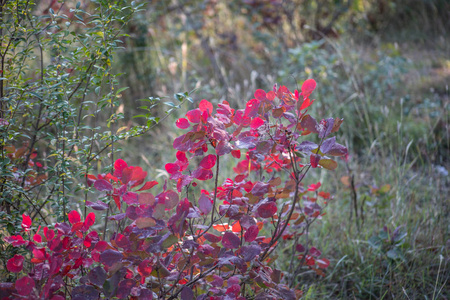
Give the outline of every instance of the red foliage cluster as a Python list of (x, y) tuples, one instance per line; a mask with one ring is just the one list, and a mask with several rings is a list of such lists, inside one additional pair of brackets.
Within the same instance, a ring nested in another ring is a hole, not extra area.
[[(0, 296), (10, 299), (64, 299), (68, 280), (75, 285), (69, 292), (73, 299), (124, 298), (141, 299), (244, 299), (249, 296), (265, 299), (298, 299), (302, 291), (289, 287), (295, 276), (275, 268), (273, 254), (280, 241), (294, 241), (292, 247), (298, 254), (296, 262), (299, 267), (308, 267), (321, 276), (330, 263), (315, 246), (298, 244), (298, 239), (312, 222), (323, 215), (321, 204), (331, 198), (329, 193), (319, 192), (320, 182), (304, 188), (302, 181), (309, 169), (320, 167), (334, 169), (337, 163), (327, 156), (344, 156), (348, 151), (328, 135), (338, 130), (342, 120), (330, 118), (318, 122), (305, 112), (313, 102), (309, 97), (317, 84), (311, 78), (303, 84), (301, 91), (292, 93), (284, 86), (268, 92), (257, 90), (254, 98), (247, 102), (245, 109), (233, 110), (225, 100), (219, 104), (215, 112), (212, 103), (201, 100), (199, 107), (186, 113), (186, 117), (176, 121), (177, 127), (189, 130), (174, 140), (173, 147), (177, 150), (175, 162), (164, 165), (174, 183), (172, 190), (166, 182), (159, 193), (149, 192), (158, 182), (145, 180), (147, 174), (139, 167), (130, 166), (121, 159), (116, 160), (113, 174), (88, 175), (88, 183), (114, 200), (115, 208), (102, 201), (87, 202), (87, 206), (99, 211), (110, 209), (115, 212), (108, 218), (118, 223), (118, 229), (108, 241), (91, 228), (95, 222), (95, 213), (89, 213), (84, 221), (76, 210), (68, 214), (69, 223), (57, 223), (54, 230), (45, 227), (42, 234), (38, 231), (26, 241), (22, 235), (11, 236), (5, 241), (15, 247), (25, 247), (31, 254), (32, 269), (14, 283), (2, 283)], [(229, 154), (237, 160), (234, 178), (228, 178), (220, 185), (218, 179), (221, 157)], [(23, 273), (24, 256), (16, 255), (7, 262), (8, 271), (15, 273)], [(211, 191), (195, 188), (199, 183), (214, 178), (214, 187)], [(24, 214), (22, 228), (26, 233), (32, 229), (31, 219)], [(319, 135), (319, 143), (298, 140), (311, 133)], [(286, 173), (284, 183), (277, 173)]]

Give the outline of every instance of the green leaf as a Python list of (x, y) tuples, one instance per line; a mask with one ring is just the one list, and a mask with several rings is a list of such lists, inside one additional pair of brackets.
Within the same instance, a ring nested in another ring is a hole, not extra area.
[(402, 255), (401, 254), (397, 248), (396, 248), (389, 250), (386, 254), (388, 258), (390, 258), (394, 260), (401, 258)]
[(337, 167), (337, 162), (331, 159), (321, 159), (318, 164), (320, 165), (326, 169), (331, 170), (335, 170)]
[(176, 236), (172, 235), (170, 235), (167, 239), (162, 242), (162, 248), (165, 249), (166, 249), (173, 245), (177, 242), (178, 242), (178, 238)]
[(369, 246), (376, 250), (380, 249), (382, 242), (382, 240), (377, 236), (372, 236), (368, 241)]

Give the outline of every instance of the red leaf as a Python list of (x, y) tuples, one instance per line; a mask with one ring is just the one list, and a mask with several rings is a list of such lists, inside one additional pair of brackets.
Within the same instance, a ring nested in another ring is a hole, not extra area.
[(92, 212), (90, 212), (87, 216), (85, 221), (84, 224), (85, 225), (87, 229), (95, 223), (95, 214)]
[(264, 124), (264, 120), (258, 117), (255, 118), (251, 121), (250, 126), (252, 129), (256, 129), (263, 125)]
[(195, 109), (187, 112), (186, 115), (187, 119), (192, 123), (198, 123), (200, 122), (202, 113), (200, 109)]
[(205, 233), (204, 235), (205, 239), (212, 243), (216, 243), (220, 242), (222, 238), (221, 236), (217, 236), (209, 233)]
[(264, 101), (266, 98), (266, 93), (265, 91), (261, 89), (257, 89), (254, 94), (255, 98), (261, 101)]
[(321, 251), (320, 251), (316, 248), (315, 247), (311, 247), (309, 251), (309, 254), (312, 256), (317, 257), (321, 255)]
[(152, 271), (152, 263), (150, 260), (146, 259), (140, 263), (138, 267), (138, 271), (141, 276), (145, 278), (146, 277), (150, 275)]
[(15, 287), (19, 295), (26, 296), (30, 294), (35, 286), (35, 283), (33, 279), (27, 275), (19, 279), (15, 282)]
[(99, 191), (109, 191), (113, 190), (113, 185), (104, 179), (97, 179), (94, 184), (94, 188), (95, 188)]
[(277, 207), (275, 203), (276, 202), (268, 202), (263, 204), (258, 207), (258, 214), (263, 218), (269, 218), (273, 216), (277, 211)]
[(223, 223), (225, 224), (217, 224), (213, 225), (213, 228), (218, 231), (221, 232), (222, 232), (226, 231), (229, 227), (227, 223)]
[(231, 153), (233, 157), (238, 159), (241, 157), (241, 153), (240, 150), (232, 150)]
[(98, 233), (96, 231), (92, 231), (88, 234), (87, 234), (85, 238), (83, 243), (85, 247), (90, 248), (92, 245), (92, 243), (96, 244), (99, 240)]
[(329, 192), (324, 192), (322, 191), (318, 193), (319, 196), (325, 199), (329, 199), (331, 195), (330, 194)]
[(222, 244), (225, 248), (230, 249), (235, 249), (239, 248), (240, 244), (240, 238), (233, 233), (231, 232), (225, 232), (222, 239)]
[(310, 155), (310, 159), (311, 167), (313, 168), (317, 168), (319, 162), (321, 158), (321, 156), (317, 154), (312, 154)]
[(314, 79), (307, 79), (303, 84), (301, 88), (302, 94), (302, 96), (306, 98), (310, 96), (310, 95), (314, 90), (316, 86), (316, 83)]
[(117, 159), (114, 164), (114, 171), (113, 176), (120, 178), (122, 177), (122, 173), (123, 169), (127, 168), (128, 166), (128, 165), (125, 161), (121, 159)]
[(44, 234), (47, 240), (48, 241), (52, 240), (55, 236), (55, 232), (51, 229), (49, 229), (46, 227), (44, 227)]
[(185, 118), (179, 118), (176, 122), (176, 126), (181, 129), (185, 129), (190, 127), (190, 125), (189, 121)]
[(301, 252), (305, 252), (305, 250), (306, 250), (304, 246), (300, 244), (297, 244), (296, 247), (296, 251)]
[(216, 160), (216, 156), (212, 154), (210, 154), (203, 158), (199, 165), (203, 168), (206, 169), (210, 169), (215, 166)]
[(232, 232), (239, 233), (242, 231), (242, 228), (239, 221), (235, 222), (232, 226), (232, 229), (231, 227)]
[(73, 225), (71, 229), (71, 232), (77, 232), (83, 228), (84, 224), (83, 222), (79, 222), (74, 224)]
[(73, 224), (77, 223), (81, 221), (81, 219), (80, 214), (76, 211), (75, 210), (71, 211), (68, 215), (68, 218), (70, 223)]
[(32, 221), (30, 217), (24, 214), (22, 216), (22, 225), (21, 225), (22, 227), (26, 232), (29, 231), (32, 224)]
[(319, 189), (321, 185), (321, 182), (316, 182), (318, 183), (309, 185), (308, 190), (309, 191), (315, 191)]
[(212, 114), (213, 110), (213, 105), (208, 101), (204, 99), (202, 100), (201, 100), (199, 104), (199, 108), (201, 112), (207, 111), (209, 115)]
[(302, 110), (308, 108), (314, 101), (315, 100), (311, 100), (308, 98), (306, 98), (302, 103), (299, 110)]
[(325, 269), (330, 265), (330, 261), (328, 259), (324, 258), (320, 259), (319, 258), (316, 262), (319, 268)]
[(255, 240), (259, 233), (259, 229), (257, 225), (251, 225), (247, 230), (244, 235), (244, 238), (246, 242), (251, 242)]
[(194, 171), (192, 175), (195, 178), (199, 180), (203, 180), (203, 181), (211, 179), (213, 176), (213, 174), (211, 170), (209, 169), (204, 169), (201, 167), (200, 167)]
[(40, 234), (37, 233), (33, 235), (33, 240), (38, 243), (41, 243), (42, 242), (42, 238)]
[(166, 209), (171, 209), (175, 207), (179, 202), (179, 196), (176, 192), (172, 190), (168, 190), (168, 191), (162, 193), (158, 195), (158, 203), (163, 204), (164, 204)]
[(145, 183), (138, 191), (142, 191), (151, 189), (153, 187), (159, 183), (156, 181), (149, 181)]
[(15, 254), (14, 257), (13, 257), (7, 261), (7, 270), (13, 273), (19, 273), (23, 268), (24, 257), (21, 255)]
[(273, 101), (275, 99), (275, 95), (274, 91), (269, 91), (266, 95), (267, 99), (271, 101)]
[(134, 187), (142, 183), (146, 176), (147, 176), (147, 172), (144, 172), (141, 167), (135, 167), (131, 166), (124, 169), (122, 175), (122, 180), (124, 184), (126, 184), (131, 183), (131, 187)]
[(121, 205), (120, 198), (119, 196), (113, 196), (114, 201), (119, 210), (121, 209)]

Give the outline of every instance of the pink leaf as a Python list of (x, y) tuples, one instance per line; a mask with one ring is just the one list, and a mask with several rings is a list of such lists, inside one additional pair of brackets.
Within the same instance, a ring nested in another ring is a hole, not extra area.
[(94, 184), (94, 188), (95, 188), (99, 191), (109, 191), (113, 190), (113, 185), (104, 179), (98, 179), (100, 180), (96, 180)]
[(307, 79), (303, 84), (301, 88), (302, 94), (302, 96), (306, 98), (310, 96), (310, 95), (314, 90), (316, 86), (316, 83), (314, 79)]
[(210, 154), (205, 157), (204, 157), (200, 163), (200, 167), (204, 168), (205, 169), (210, 169), (215, 166), (216, 160), (216, 156), (212, 154)]
[(33, 279), (27, 275), (19, 279), (15, 282), (15, 287), (19, 295), (24, 296), (26, 296), (30, 294), (35, 286), (35, 283)]
[(206, 215), (207, 214), (212, 210), (212, 202), (210, 198), (206, 195), (203, 193), (202, 193), (198, 201), (200, 211), (204, 214)]
[(176, 126), (181, 129), (185, 129), (190, 127), (190, 125), (189, 121), (185, 118), (179, 118), (176, 122)]
[(32, 224), (32, 221), (30, 217), (24, 214), (22, 216), (22, 225), (21, 225), (22, 227), (26, 232), (29, 231)]
[(237, 298), (238, 294), (239, 295), (241, 288), (239, 284), (233, 284), (227, 288), (226, 295), (232, 295), (232, 298)]
[(233, 233), (231, 232), (225, 232), (224, 236), (223, 234), (222, 242), (223, 246), (228, 249), (235, 249), (239, 248), (240, 244), (240, 238)]
[(195, 109), (187, 112), (186, 115), (187, 119), (192, 123), (198, 123), (200, 122), (202, 113), (200, 109)]
[(122, 173), (123, 169), (127, 168), (128, 166), (128, 165), (125, 161), (121, 159), (117, 159), (114, 164), (114, 171), (113, 176), (120, 178), (122, 177)]
[(15, 254), (14, 257), (13, 257), (7, 261), (7, 270), (13, 273), (19, 273), (23, 268), (24, 257), (21, 255)]
[(263, 204), (258, 207), (258, 214), (259, 214), (261, 218), (269, 218), (273, 216), (277, 211), (277, 207), (275, 203), (276, 202), (268, 202)]
[(24, 240), (22, 236), (18, 235), (17, 236), (13, 236), (7, 237), (4, 238), (5, 241), (10, 244), (14, 247), (18, 247), (22, 245), (26, 245), (28, 242)]
[(246, 242), (251, 242), (255, 240), (259, 233), (259, 229), (257, 225), (251, 225), (247, 230), (244, 235), (244, 238)]
[(250, 126), (252, 129), (256, 129), (263, 125), (264, 124), (264, 120), (258, 117), (255, 118), (251, 121)]
[(126, 192), (123, 196), (123, 201), (130, 205), (137, 204), (138, 204), (138, 194), (133, 192)]
[(81, 221), (81, 219), (80, 214), (76, 211), (75, 210), (71, 211), (68, 215), (68, 218), (70, 223), (73, 224), (77, 223)]
[(42, 242), (42, 238), (40, 234), (37, 233), (33, 235), (33, 240), (38, 243), (41, 243)]
[(254, 94), (255, 98), (261, 101), (264, 101), (266, 98), (266, 93), (265, 91), (261, 89), (257, 89)]
[(202, 100), (201, 100), (199, 104), (199, 108), (201, 112), (207, 111), (208, 115), (212, 114), (213, 110), (213, 105), (208, 101), (204, 99)]
[(248, 118), (251, 118), (255, 116), (258, 112), (260, 104), (260, 101), (256, 99), (252, 99), (247, 102), (246, 107), (244, 112), (244, 116)]

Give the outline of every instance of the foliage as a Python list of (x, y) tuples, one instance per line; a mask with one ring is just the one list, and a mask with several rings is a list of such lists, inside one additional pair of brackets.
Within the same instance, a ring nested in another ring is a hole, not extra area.
[[(97, 299), (100, 295), (107, 297), (149, 299), (194, 299), (245, 299), (249, 297), (272, 299), (297, 299), (303, 294), (299, 288), (299, 272), (305, 267), (322, 276), (330, 263), (308, 239), (300, 243), (301, 236), (308, 236), (310, 225), (324, 215), (323, 210), (331, 196), (325, 192), (318, 192), (321, 182), (304, 187), (302, 180), (311, 168), (336, 169), (336, 163), (331, 157), (347, 155), (347, 149), (329, 135), (338, 130), (343, 120), (330, 118), (317, 121), (307, 113), (307, 108), (315, 101), (309, 98), (316, 86), (315, 80), (307, 79), (300, 90), (292, 93), (284, 86), (269, 91), (257, 90), (254, 98), (248, 101), (245, 109), (235, 110), (224, 100), (215, 111), (210, 101), (202, 100), (197, 108), (186, 112), (186, 118), (177, 119), (177, 127), (190, 130), (173, 141), (173, 148), (177, 150), (176, 161), (165, 165), (171, 181), (165, 183), (158, 194), (149, 191), (157, 185), (156, 181), (145, 181), (147, 174), (140, 167), (130, 166), (121, 159), (115, 161), (113, 173), (86, 176), (88, 184), (104, 194), (104, 201), (113, 198), (115, 205), (110, 206), (102, 200), (85, 204), (92, 209), (112, 213), (107, 219), (114, 222), (115, 231), (109, 240), (96, 230), (95, 214), (90, 212), (83, 221), (77, 210), (68, 214), (68, 222), (57, 223), (54, 228), (44, 227), (42, 235), (39, 228), (34, 232), (30, 217), (23, 214), (22, 227), (25, 235), (14, 235), (4, 239), (13, 247), (25, 246), (30, 254), (16, 255), (8, 260), (8, 270), (19, 275), (15, 283), (3, 284), (4, 295), (61, 299), (69, 293), (75, 299)], [(231, 155), (236, 162), (235, 176), (219, 184), (221, 158)], [(292, 261), (289, 270), (278, 270), (276, 249), (280, 244), (292, 250)], [(215, 182), (212, 190), (203, 189), (207, 180)], [(304, 138), (317, 133), (318, 143)], [(24, 260), (33, 265), (32, 271), (24, 267)]]

